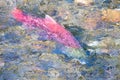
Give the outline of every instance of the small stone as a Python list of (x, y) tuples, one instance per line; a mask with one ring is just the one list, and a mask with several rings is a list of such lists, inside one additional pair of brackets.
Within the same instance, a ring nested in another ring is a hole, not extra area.
[(102, 10), (102, 19), (103, 21), (112, 22), (120, 22), (120, 10), (114, 9), (115, 10), (111, 9), (106, 9), (108, 10)]
[(48, 71), (48, 75), (53, 78), (56, 78), (60, 76), (59, 72), (57, 70), (53, 69), (49, 69)]
[(88, 6), (92, 4), (93, 2), (93, 0), (74, 0), (75, 3), (82, 5)]
[(59, 60), (59, 57), (55, 54), (47, 53), (43, 53), (39, 58), (39, 60), (43, 60), (47, 61), (54, 60)]
[(119, 46), (120, 44), (120, 39), (116, 39), (115, 41), (115, 45)]
[(34, 40), (37, 40), (39, 37), (39, 35), (35, 34), (31, 34), (31, 38)]
[(69, 7), (65, 5), (67, 7), (64, 8), (58, 7), (58, 17), (60, 17), (60, 19), (64, 20), (67, 21), (65, 20), (70, 20), (72, 15), (71, 14), (71, 13), (68, 8), (69, 8)]
[(109, 48), (115, 46), (115, 43), (113, 39), (109, 37), (108, 37), (104, 39), (100, 42), (99, 46), (103, 48), (104, 47), (105, 48)]
[(99, 48), (94, 51), (98, 54), (109, 53), (109, 50), (108, 49), (104, 49), (100, 48), (102, 49)]
[(90, 41), (88, 44), (88, 46), (90, 46), (94, 47), (98, 46), (99, 42), (97, 41)]
[(5, 64), (3, 60), (1, 58), (0, 60), (0, 68), (4, 66)]

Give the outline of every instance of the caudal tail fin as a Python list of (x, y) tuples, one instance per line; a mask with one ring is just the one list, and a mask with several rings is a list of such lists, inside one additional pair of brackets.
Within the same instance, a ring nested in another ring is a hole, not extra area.
[(24, 17), (23, 13), (20, 9), (14, 8), (11, 13), (16, 20), (21, 21), (22, 21)]

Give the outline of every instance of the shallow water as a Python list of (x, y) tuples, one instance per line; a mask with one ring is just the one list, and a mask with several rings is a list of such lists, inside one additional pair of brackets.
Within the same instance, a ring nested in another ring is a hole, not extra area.
[[(95, 1), (94, 4), (87, 5), (76, 3), (72, 0), (20, 0), (16, 2), (15, 0), (7, 1), (9, 0), (0, 0), (0, 56), (0, 80), (119, 80), (120, 78), (120, 60), (119, 62), (120, 56), (120, 20), (116, 21), (112, 15), (112, 12), (105, 15), (111, 15), (113, 20), (109, 20), (108, 16), (105, 21), (103, 18), (102, 10), (106, 9), (116, 10), (114, 9), (119, 9), (119, 0), (115, 0), (115, 2), (108, 0), (104, 0), (104, 2), (101, 0)], [(11, 11), (16, 7), (20, 8), (26, 14), (38, 17), (42, 17), (46, 14), (50, 15), (53, 18), (60, 24), (64, 26), (66, 30), (70, 31), (73, 35), (79, 42), (82, 48), (76, 49), (71, 47), (67, 47), (64, 45), (55, 41), (46, 39), (46, 34), (43, 33), (43, 31), (36, 28), (28, 28), (29, 26), (15, 20), (11, 13)], [(114, 13), (119, 16), (119, 12)], [(1, 5), (4, 3), (5, 5)]]

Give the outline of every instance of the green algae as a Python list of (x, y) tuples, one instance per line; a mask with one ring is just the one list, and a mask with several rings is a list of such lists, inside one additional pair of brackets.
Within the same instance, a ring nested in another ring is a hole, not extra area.
[(77, 58), (78, 59), (83, 58), (84, 60), (85, 56), (85, 53), (83, 49), (82, 48), (78, 49), (73, 48), (69, 47), (64, 47), (66, 48), (62, 50), (65, 50), (63, 51), (65, 55), (66, 54), (68, 57)]

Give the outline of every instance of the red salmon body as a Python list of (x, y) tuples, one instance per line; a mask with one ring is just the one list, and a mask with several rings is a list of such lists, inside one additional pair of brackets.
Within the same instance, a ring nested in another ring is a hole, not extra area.
[(23, 11), (19, 10), (21, 9), (16, 9), (16, 7), (12, 12), (13, 17), (18, 21), (32, 26), (38, 27), (40, 29), (44, 30), (50, 37), (51, 38), (56, 41), (66, 46), (72, 47), (75, 48), (80, 48), (79, 42), (74, 38), (72, 34), (68, 31), (61, 25), (59, 24), (53, 19), (48, 15), (47, 14), (45, 18), (39, 18), (24, 14)]

